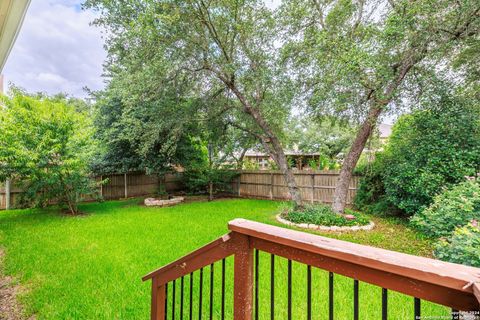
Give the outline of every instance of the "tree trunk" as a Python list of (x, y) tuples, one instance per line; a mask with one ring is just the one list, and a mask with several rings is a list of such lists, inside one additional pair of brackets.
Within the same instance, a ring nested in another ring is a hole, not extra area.
[(278, 165), (283, 175), (289, 191), (292, 200), (297, 208), (303, 208), (303, 202), (301, 196), (301, 194), (296, 182), (295, 177), (292, 171), (288, 166), (287, 160), (285, 156), (282, 151), (282, 156), (278, 157), (277, 165)]
[(272, 137), (270, 141), (271, 147), (269, 149), (265, 142), (267, 152), (268, 151), (278, 166), (283, 175), (292, 200), (297, 208), (303, 208), (303, 203), (301, 194), (296, 182), (295, 177), (292, 171), (288, 166), (288, 162), (282, 147), (279, 141), (276, 137)]
[(209, 169), (209, 179), (208, 184), (209, 194), (208, 201), (212, 201), (213, 199), (213, 184), (212, 180), (213, 166), (213, 146), (210, 142), (208, 145), (208, 149)]
[(346, 204), (350, 182), (356, 165), (367, 142), (382, 110), (382, 106), (374, 105), (370, 109), (367, 118), (361, 126), (351, 147), (342, 165), (342, 166), (335, 190), (332, 207), (333, 211), (343, 215)]
[(251, 116), (255, 122), (262, 131), (264, 135), (258, 137), (265, 149), (275, 161), (283, 175), (292, 200), (297, 208), (303, 208), (303, 203), (300, 191), (296, 183), (294, 175), (292, 171), (288, 166), (288, 163), (282, 146), (279, 140), (266, 121), (258, 109), (253, 106), (249, 102), (232, 82), (226, 81), (224, 82), (239, 100), (243, 106), (244, 112)]
[(237, 161), (237, 170), (242, 170), (243, 168), (243, 164), (245, 155), (248, 150), (248, 148), (244, 148), (241, 153), (239, 159)]
[(335, 190), (332, 206), (333, 211), (342, 215), (345, 209), (349, 186), (353, 172), (368, 139), (384, 107), (389, 104), (393, 97), (395, 92), (401, 84), (407, 74), (415, 64), (422, 59), (426, 52), (426, 48), (419, 50), (420, 54), (416, 54), (415, 51), (407, 53), (401, 63), (396, 76), (386, 87), (383, 93), (383, 99), (378, 100), (373, 90), (369, 98), (371, 105), (367, 117), (357, 133), (356, 137), (343, 163)]
[(211, 180), (209, 182), (209, 196), (208, 201), (212, 201), (213, 199), (213, 184)]

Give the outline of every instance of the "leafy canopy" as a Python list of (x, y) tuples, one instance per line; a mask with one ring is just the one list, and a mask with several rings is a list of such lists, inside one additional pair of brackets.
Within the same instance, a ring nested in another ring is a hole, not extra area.
[(3, 107), (0, 108), (0, 174), (0, 180), (13, 179), (25, 189), (24, 201), (42, 206), (54, 200), (68, 206), (68, 210), (74, 215), (78, 212), (77, 203), (82, 195), (94, 193), (94, 186), (89, 176), (89, 162), (94, 156), (96, 152), (96, 144), (92, 137), (94, 130), (87, 114), (75, 110), (75, 105), (70, 104), (64, 99), (57, 97), (30, 97), (20, 92), (15, 92), (12, 98), (1, 96)]

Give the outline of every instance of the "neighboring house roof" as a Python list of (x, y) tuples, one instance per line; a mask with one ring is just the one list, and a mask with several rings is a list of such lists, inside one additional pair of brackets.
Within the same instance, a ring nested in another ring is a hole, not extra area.
[(30, 0), (1, 0), (0, 3), (0, 72), (2, 71), (21, 26), (26, 12), (30, 2)]
[[(315, 152), (312, 153), (299, 151), (292, 150), (286, 150), (285, 153), (286, 156), (317, 156), (321, 154), (317, 152)], [(246, 157), (259, 157), (270, 156), (270, 155), (263, 152), (248, 150), (245, 154)]]
[(379, 133), (380, 138), (388, 138), (391, 134), (393, 125), (381, 123), (378, 127)]

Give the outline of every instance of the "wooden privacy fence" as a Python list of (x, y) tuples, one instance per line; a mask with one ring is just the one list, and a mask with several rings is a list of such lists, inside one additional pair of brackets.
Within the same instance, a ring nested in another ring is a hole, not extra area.
[[(289, 199), (290, 197), (283, 175), (280, 171), (266, 171), (257, 170), (253, 171), (242, 171), (239, 177), (234, 183), (234, 190), (239, 197), (247, 197), (273, 199)], [(297, 184), (300, 189), (303, 200), (311, 202), (333, 203), (333, 196), (339, 174), (338, 170), (330, 170), (328, 171), (296, 171), (294, 174)], [(348, 191), (347, 204), (352, 204), (359, 182), (360, 176), (353, 176)]]
[[(99, 193), (107, 200), (142, 196), (155, 194), (162, 190), (169, 192), (173, 192), (183, 190), (182, 178), (180, 174), (167, 174), (161, 177), (154, 175), (147, 175), (141, 172), (131, 172), (126, 174), (114, 174), (99, 176), (94, 178), (96, 181), (107, 180), (107, 182), (99, 187)], [(10, 202), (12, 209), (18, 203), (23, 190), (11, 182), (10, 191)], [(6, 209), (7, 195), (6, 187), (3, 183), (0, 187), (0, 210)], [(90, 197), (85, 200), (92, 200)]]
[(108, 179), (108, 182), (104, 185), (100, 187), (103, 198), (107, 200), (143, 196), (158, 193), (159, 191), (172, 192), (183, 190), (182, 178), (180, 174), (167, 174), (161, 177), (154, 175), (148, 175), (141, 173), (118, 174), (101, 176), (96, 178), (98, 180)]
[[(161, 189), (169, 193), (184, 190), (181, 174), (167, 174), (162, 177), (155, 175), (147, 175), (141, 172), (133, 172), (125, 174), (114, 174), (95, 177), (97, 181), (108, 179), (107, 183), (99, 187), (99, 193), (107, 200), (142, 196), (154, 194)], [(239, 176), (232, 182), (232, 193), (238, 197), (252, 198), (277, 199), (282, 200), (291, 198), (285, 183), (283, 174), (279, 171), (246, 170), (240, 172)], [(294, 175), (304, 201), (312, 202), (331, 203), (339, 173), (340, 172), (339, 171), (295, 171)], [(353, 176), (349, 188), (347, 200), (347, 204), (351, 204), (359, 184), (360, 176)], [(12, 183), (10, 190), (10, 202), (14, 208), (20, 197), (22, 189)], [(6, 208), (7, 191), (4, 185), (0, 185), (0, 210)]]

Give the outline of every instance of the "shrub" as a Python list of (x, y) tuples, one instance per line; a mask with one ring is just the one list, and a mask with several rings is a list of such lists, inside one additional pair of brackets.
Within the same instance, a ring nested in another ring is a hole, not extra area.
[(435, 247), (434, 253), (437, 258), (446, 261), (468, 265), (476, 267), (480, 267), (480, 228), (477, 221), (475, 220), (465, 226), (456, 228), (452, 235), (445, 239), (440, 240)]
[(346, 226), (367, 225), (369, 222), (368, 218), (356, 212), (347, 209), (345, 213), (354, 215), (357, 218), (353, 220), (348, 220), (343, 216), (333, 212), (330, 206), (320, 204), (315, 205), (307, 205), (301, 210), (287, 209), (282, 213), (282, 217), (287, 220), (296, 223), (304, 223), (328, 226)]
[(425, 110), (416, 111), (411, 114), (403, 116), (398, 120), (394, 127), (385, 150), (383, 181), (386, 195), (389, 201), (409, 215), (419, 212), (430, 204), (435, 196), (445, 187), (459, 183), (467, 176), (471, 176), (476, 173), (480, 164), (480, 108), (473, 102), (465, 98), (448, 96), (444, 94), (441, 98), (424, 103)]
[(198, 194), (207, 194), (209, 191), (209, 184), (212, 183), (213, 193), (231, 192), (233, 179), (238, 176), (237, 172), (232, 170), (220, 169), (198, 168), (194, 169), (190, 169), (185, 171), (183, 175), (183, 181), (189, 193)]
[(354, 199), (354, 205), (358, 208), (374, 214), (397, 213), (398, 211), (388, 200), (385, 193), (385, 189), (383, 181), (384, 164), (383, 157), (383, 153), (379, 152), (373, 162), (369, 164), (362, 164), (361, 166), (357, 166), (356, 173), (362, 176), (360, 180), (360, 183)]
[(458, 96), (454, 97), (443, 94), (439, 99), (422, 102), (422, 109), (401, 117), (394, 126), (392, 133), (384, 151), (377, 154), (373, 164), (360, 166), (363, 176), (355, 201), (356, 206), (373, 212), (385, 210), (391, 211), (397, 208), (397, 212), (410, 216), (421, 211), (432, 203), (434, 197), (445, 188), (461, 182), (465, 176), (470, 176), (479, 170), (480, 162), (480, 109), (470, 100)]
[(434, 202), (427, 208), (421, 212), (413, 216), (411, 220), (412, 225), (419, 229), (426, 235), (432, 237), (441, 237), (450, 235), (455, 228), (464, 226), (473, 219), (480, 219), (480, 186), (477, 180), (469, 180), (448, 189), (434, 198)]

